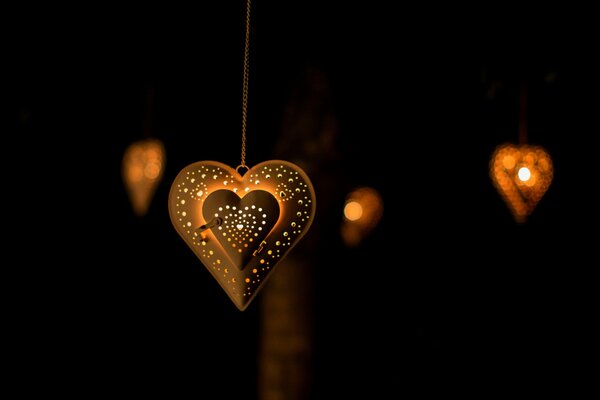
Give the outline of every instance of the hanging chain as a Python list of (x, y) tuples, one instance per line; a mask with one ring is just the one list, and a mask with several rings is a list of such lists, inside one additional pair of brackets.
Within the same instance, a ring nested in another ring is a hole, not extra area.
[(246, 160), (246, 130), (248, 94), (249, 78), (249, 48), (250, 26), (250, 18), (251, 0), (247, 0), (246, 7), (245, 45), (244, 52), (243, 79), (242, 102), (242, 130), (241, 153), (241, 163), (238, 169), (241, 167), (248, 169), (245, 162)]

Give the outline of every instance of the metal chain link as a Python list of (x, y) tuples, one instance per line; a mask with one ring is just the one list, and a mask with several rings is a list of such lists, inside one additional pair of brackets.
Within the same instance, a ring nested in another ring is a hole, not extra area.
[(247, 0), (246, 9), (246, 19), (245, 42), (244, 55), (243, 78), (242, 101), (242, 130), (241, 153), (241, 162), (240, 167), (248, 168), (245, 163), (246, 159), (246, 147), (247, 109), (248, 97), (249, 75), (249, 48), (250, 26), (250, 18), (251, 0)]

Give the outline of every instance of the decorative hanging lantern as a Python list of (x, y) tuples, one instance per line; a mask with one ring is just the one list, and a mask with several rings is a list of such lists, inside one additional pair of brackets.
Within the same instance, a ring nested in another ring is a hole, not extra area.
[(372, 231), (379, 222), (383, 213), (383, 202), (381, 196), (375, 189), (368, 187), (360, 187), (349, 193), (346, 199), (344, 207), (344, 217), (341, 227), (341, 232), (342, 238), (347, 246), (356, 246)]
[(171, 220), (176, 230), (213, 276), (240, 310), (244, 310), (262, 287), (278, 263), (295, 245), (307, 231), (313, 221), (316, 207), (314, 190), (309, 178), (302, 169), (290, 162), (278, 160), (265, 161), (251, 168), (246, 165), (246, 126), (249, 74), (250, 0), (246, 2), (246, 36), (244, 52), (242, 103), (242, 130), (241, 163), (236, 169), (215, 161), (200, 161), (187, 166), (175, 178), (169, 194), (169, 212)]
[(550, 156), (542, 147), (522, 145), (505, 144), (497, 147), (491, 158), (490, 167), (490, 175), (496, 187), (506, 202), (517, 222), (522, 224), (532, 212), (551, 184), (553, 177), (553, 165)]
[(157, 187), (162, 179), (165, 163), (165, 152), (163, 144), (157, 139), (146, 139), (132, 143), (125, 151), (122, 164), (122, 177), (135, 214), (141, 216), (146, 214)]
[(547, 151), (541, 147), (528, 145), (527, 118), (527, 98), (528, 93), (524, 83), (521, 87), (519, 102), (519, 145), (509, 144), (509, 143), (498, 146), (493, 153), (490, 162), (490, 176), (495, 186), (507, 204), (517, 223), (524, 223), (548, 189), (553, 179), (553, 166), (551, 158)]
[(261, 163), (250, 169), (242, 176), (234, 169), (215, 161), (197, 162), (186, 167), (175, 178), (169, 196), (169, 213), (175, 229), (215, 278), (240, 310), (244, 310), (262, 286), (277, 264), (294, 246), (307, 231), (312, 223), (316, 209), (314, 189), (307, 175), (297, 166), (289, 162), (278, 160), (272, 160)]

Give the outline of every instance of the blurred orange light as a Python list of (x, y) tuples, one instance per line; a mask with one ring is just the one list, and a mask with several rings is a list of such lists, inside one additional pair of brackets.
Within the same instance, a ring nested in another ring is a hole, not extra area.
[(160, 141), (156, 139), (148, 139), (135, 142), (128, 147), (124, 154), (122, 166), (122, 174), (126, 189), (136, 215), (141, 216), (146, 214), (155, 191), (162, 177), (165, 161), (165, 152), (164, 147)]
[(356, 246), (366, 237), (367, 237), (379, 222), (383, 213), (383, 202), (380, 195), (375, 189), (368, 187), (362, 187), (353, 191), (347, 196), (344, 209), (344, 220), (342, 221), (341, 232), (343, 241), (349, 246)]
[(490, 162), (490, 176), (495, 186), (504, 199), (517, 222), (521, 223), (525, 222), (527, 216), (531, 214), (551, 184), (553, 177), (553, 167), (551, 157), (542, 147), (534, 146), (505, 144), (496, 148)]
[(351, 201), (347, 203), (344, 209), (344, 214), (346, 218), (350, 221), (355, 221), (359, 219), (360, 219), (363, 214), (363, 209), (360, 203), (355, 201)]

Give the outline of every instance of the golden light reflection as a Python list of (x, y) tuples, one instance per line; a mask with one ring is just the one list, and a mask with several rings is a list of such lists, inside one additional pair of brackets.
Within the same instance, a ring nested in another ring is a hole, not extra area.
[(525, 222), (527, 216), (531, 214), (549, 187), (553, 178), (553, 164), (550, 156), (542, 147), (534, 146), (505, 144), (497, 147), (492, 156), (490, 163), (490, 176), (495, 186), (504, 199), (518, 224)]
[(368, 187), (361, 187), (353, 191), (347, 196), (344, 208), (344, 219), (341, 226), (341, 235), (343, 240), (347, 246), (356, 246), (366, 238), (377, 225), (382, 217), (383, 211), (383, 203), (381, 195), (375, 189)]
[(125, 186), (132, 205), (133, 210), (136, 215), (141, 216), (146, 214), (154, 194), (163, 174), (165, 162), (165, 152), (163, 144), (158, 139), (148, 139), (135, 142), (128, 147), (124, 154), (122, 165), (122, 174)]

